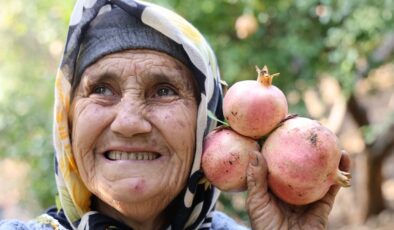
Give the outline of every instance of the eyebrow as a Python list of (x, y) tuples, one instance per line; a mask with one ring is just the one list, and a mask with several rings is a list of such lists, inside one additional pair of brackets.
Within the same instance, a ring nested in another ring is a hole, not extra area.
[[(148, 77), (162, 79), (160, 80), (175, 81), (184, 80), (186, 83), (186, 76), (183, 75), (179, 70), (171, 68), (169, 68), (164, 70), (162, 69), (158, 70), (152, 69), (154, 70), (149, 70), (145, 71), (142, 73), (143, 77)], [(148, 73), (144, 75), (144, 73)]]
[(90, 74), (91, 73), (87, 73), (82, 76), (82, 79), (86, 78), (86, 80), (94, 82), (107, 80), (112, 79), (114, 79), (121, 78), (119, 74), (114, 71), (106, 69), (106, 71), (105, 72), (101, 71), (94, 71)]
[(157, 81), (178, 81), (177, 79), (181, 78), (175, 74), (168, 74), (156, 72), (152, 72), (146, 76), (143, 77), (149, 79), (153, 79)]

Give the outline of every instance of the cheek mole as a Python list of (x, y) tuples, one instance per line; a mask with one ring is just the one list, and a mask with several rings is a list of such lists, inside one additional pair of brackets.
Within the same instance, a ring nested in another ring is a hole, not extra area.
[(145, 180), (143, 179), (141, 179), (134, 183), (131, 189), (132, 191), (130, 192), (133, 192), (140, 193), (144, 191), (145, 187)]

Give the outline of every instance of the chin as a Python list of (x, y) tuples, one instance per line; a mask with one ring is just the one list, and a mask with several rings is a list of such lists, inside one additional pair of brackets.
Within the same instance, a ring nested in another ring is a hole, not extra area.
[(112, 193), (101, 194), (100, 193), (101, 197), (96, 197), (97, 209), (103, 213), (115, 219), (122, 220), (126, 219), (141, 222), (154, 218), (160, 215), (167, 207), (175, 197), (176, 195), (163, 196), (163, 193), (157, 193), (146, 191), (146, 193), (134, 194), (126, 191), (129, 191), (125, 187), (125, 190), (122, 189)]
[[(116, 182), (112, 182), (104, 187), (104, 185), (98, 186), (99, 190), (96, 195), (101, 199), (107, 201), (107, 203), (113, 202), (117, 202), (127, 204), (140, 204), (145, 202), (150, 203), (153, 201), (157, 201), (159, 204), (165, 201), (170, 202), (178, 194), (181, 189), (169, 189), (170, 186), (165, 186), (163, 185), (168, 184), (161, 181), (148, 180), (144, 177), (134, 177), (130, 178), (125, 178), (120, 180)], [(171, 186), (174, 188), (175, 186)]]

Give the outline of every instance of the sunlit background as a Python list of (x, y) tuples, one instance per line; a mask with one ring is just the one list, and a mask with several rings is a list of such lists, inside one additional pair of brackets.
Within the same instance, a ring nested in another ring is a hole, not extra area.
[[(350, 154), (353, 161), (352, 169), (353, 183), (351, 188), (341, 190), (330, 218), (330, 229), (391, 229), (394, 222), (394, 23), (394, 1), (390, 0), (243, 0), (167, 0), (152, 1), (173, 9), (192, 22), (206, 37), (217, 54), (221, 69), (222, 78), (230, 85), (237, 81), (256, 78), (255, 65), (267, 65), (272, 72), (281, 72), (280, 76), (274, 79), (274, 83), (285, 92), (292, 112), (318, 120), (335, 132), (340, 138), (342, 146)], [(33, 0), (0, 0), (0, 201), (0, 219), (14, 218), (27, 220), (39, 214), (49, 206), (54, 205), (55, 187), (53, 167), (53, 152), (51, 131), (54, 77), (62, 54), (67, 31), (67, 24), (75, 1)], [(242, 222), (247, 222), (244, 204), (245, 193), (232, 194), (222, 193), (218, 207)]]

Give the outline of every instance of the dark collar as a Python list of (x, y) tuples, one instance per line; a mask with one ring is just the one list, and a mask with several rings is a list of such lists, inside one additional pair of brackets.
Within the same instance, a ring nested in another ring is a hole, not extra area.
[[(89, 229), (100, 230), (108, 230), (112, 229), (123, 230), (132, 230), (128, 226), (116, 220), (104, 215), (100, 213), (89, 214), (89, 222), (88, 220)], [(59, 210), (55, 207), (50, 207), (46, 212), (46, 214), (50, 215), (50, 216), (59, 221), (60, 225), (66, 229), (70, 229), (71, 230), (72, 228), (65, 215), (63, 209)], [(79, 223), (75, 223), (76, 227)]]

